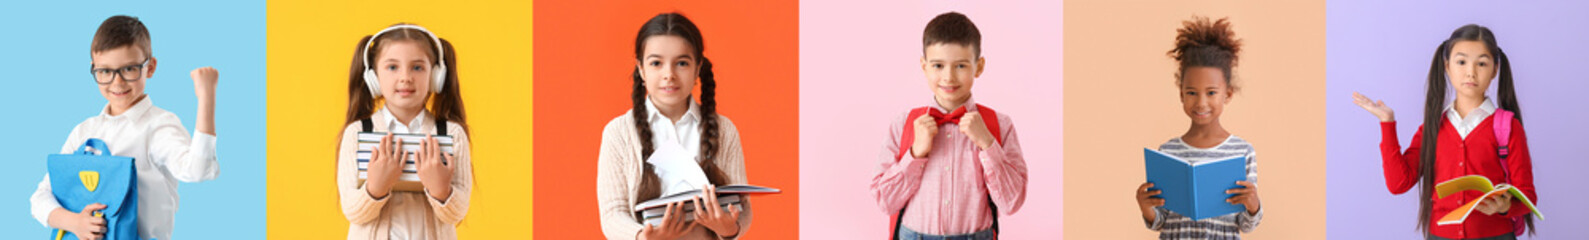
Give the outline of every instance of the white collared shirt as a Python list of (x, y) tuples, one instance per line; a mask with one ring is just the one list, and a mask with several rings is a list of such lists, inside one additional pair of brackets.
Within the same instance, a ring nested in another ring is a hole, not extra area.
[[(423, 134), (433, 132), (429, 130), (434, 128), (433, 124), (425, 124), (429, 121), (430, 115), (428, 110), (421, 108), (419, 113), (414, 116), (409, 122), (403, 123), (389, 110), (389, 106), (383, 106), (376, 114), (382, 115), (385, 120), (377, 124), (384, 124), (388, 132), (399, 134)], [(402, 224), (392, 224), (388, 230), (388, 237), (392, 240), (404, 240), (413, 238), (408, 233), (415, 232), (420, 232), (421, 229), (410, 229), (413, 228), (419, 228), (423, 226), (410, 226)]]
[(1460, 116), (1454, 108), (1454, 103), (1446, 106), (1445, 111), (1450, 122), (1458, 132), (1460, 137), (1464, 139), (1487, 118), (1495, 112), (1496, 106), (1487, 98), (1479, 106), (1467, 114), (1467, 119)]
[(704, 172), (699, 165), (700, 157), (700, 139), (701, 139), (699, 106), (692, 99), (688, 100), (689, 107), (685, 114), (675, 123), (660, 112), (648, 96), (645, 106), (647, 111), (647, 121), (651, 125), (653, 152), (646, 162), (652, 164), (660, 182), (661, 189), (664, 196), (671, 194), (700, 188), (709, 182)]
[[(138, 229), (142, 238), (171, 239), (175, 213), (178, 209), (177, 182), (200, 182), (217, 178), (219, 171), (215, 150), (216, 136), (195, 131), (190, 135), (176, 115), (154, 106), (150, 97), (146, 96), (121, 114), (113, 116), (108, 113), (108, 104), (99, 115), (86, 119), (72, 130), (61, 149), (62, 154), (74, 153), (89, 138), (103, 139), (112, 155), (135, 158), (138, 208)], [(61, 206), (53, 194), (47, 173), (31, 198), (31, 211), (35, 219), (47, 227), (50, 213)]]
[(387, 120), (377, 124), (384, 124), (390, 133), (407, 134), (420, 134), (427, 133), (429, 129), (433, 128), (433, 124), (428, 124), (430, 116), (428, 110), (423, 109), (412, 119), (406, 123), (401, 122), (387, 107), (382, 107), (377, 114), (383, 115)]

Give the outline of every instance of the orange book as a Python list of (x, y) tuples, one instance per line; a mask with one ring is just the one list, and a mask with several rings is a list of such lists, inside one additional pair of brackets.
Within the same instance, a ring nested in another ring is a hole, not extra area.
[(1460, 224), (1475, 212), (1477, 205), (1482, 201), (1498, 194), (1508, 193), (1531, 210), (1534, 216), (1543, 219), (1543, 215), (1535, 206), (1532, 200), (1516, 188), (1508, 184), (1493, 184), (1488, 178), (1478, 175), (1469, 175), (1445, 181), (1435, 185), (1436, 195), (1442, 198), (1463, 191), (1478, 191), (1486, 193), (1478, 198), (1450, 212), (1438, 220), (1438, 225)]

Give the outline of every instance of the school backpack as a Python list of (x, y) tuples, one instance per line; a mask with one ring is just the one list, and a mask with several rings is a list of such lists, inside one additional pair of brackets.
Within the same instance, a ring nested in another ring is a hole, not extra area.
[[(1511, 123), (1514, 119), (1515, 113), (1504, 109), (1497, 108), (1493, 115), (1492, 121), (1498, 156), (1500, 165), (1503, 169), (1503, 182), (1510, 182), (1511, 171), (1507, 164), (1507, 159), (1510, 152), (1508, 147), (1511, 131)], [(1526, 228), (1525, 219), (1531, 215), (1523, 215), (1511, 219), (1514, 227), (1514, 236), (1522, 236), (1525, 232)]]
[[(902, 157), (909, 152), (914, 140), (914, 127), (913, 120), (936, 110), (931, 107), (920, 107), (911, 110), (907, 115), (906, 122), (904, 125), (899, 145), (900, 149), (895, 154), (894, 160), (898, 161)], [(990, 133), (995, 137), (995, 141), (1002, 145), (1001, 131), (997, 113), (992, 109), (976, 103), (977, 111), (983, 117), (983, 121)], [(898, 231), (901, 227), (901, 217), (904, 211), (902, 207), (901, 211), (891, 214), (890, 239), (898, 240)], [(994, 218), (990, 227), (994, 234), (994, 239), (998, 239), (999, 228), (998, 219), (999, 213), (989, 194), (989, 206), (993, 213)]]
[[(135, 159), (130, 157), (113, 156), (105, 142), (100, 139), (90, 138), (73, 154), (50, 154), (47, 159), (47, 167), (52, 193), (62, 207), (73, 212), (81, 212), (88, 204), (99, 203), (106, 205), (105, 209), (92, 213), (105, 220), (104, 240), (131, 240), (140, 238), (137, 227), (137, 197)], [(50, 239), (78, 239), (74, 233), (59, 229), (52, 229)]]

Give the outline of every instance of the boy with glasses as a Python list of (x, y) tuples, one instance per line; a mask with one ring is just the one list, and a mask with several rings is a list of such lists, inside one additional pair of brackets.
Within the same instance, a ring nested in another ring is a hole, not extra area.
[[(108, 102), (98, 115), (86, 119), (72, 130), (60, 152), (70, 154), (89, 138), (103, 139), (111, 154), (135, 158), (137, 195), (138, 227), (140, 238), (170, 239), (178, 203), (177, 182), (198, 182), (214, 179), (219, 173), (215, 150), (214, 103), (218, 72), (210, 67), (195, 69), (190, 74), (194, 83), (198, 109), (196, 130), (191, 137), (176, 115), (155, 106), (143, 90), (158, 65), (158, 60), (153, 57), (149, 33), (141, 21), (134, 17), (119, 15), (108, 18), (101, 24), (92, 41), (90, 73), (100, 92)], [(31, 212), (36, 219), (47, 226), (72, 232), (82, 239), (101, 239), (105, 230), (105, 219), (93, 216), (93, 212), (105, 209), (103, 204), (90, 204), (80, 212), (73, 212), (62, 207), (52, 193), (49, 177), (45, 176), (31, 198)]]

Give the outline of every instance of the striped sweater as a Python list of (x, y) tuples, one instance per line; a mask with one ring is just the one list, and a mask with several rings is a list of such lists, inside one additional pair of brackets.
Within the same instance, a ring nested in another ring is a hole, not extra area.
[[(1154, 207), (1156, 216), (1153, 221), (1146, 223), (1148, 228), (1160, 232), (1159, 239), (1241, 239), (1240, 234), (1254, 230), (1264, 215), (1262, 207), (1256, 214), (1248, 215), (1246, 211), (1195, 221), (1187, 217), (1170, 211), (1162, 207)], [(1257, 185), (1256, 156), (1254, 148), (1242, 138), (1232, 135), (1219, 145), (1209, 148), (1199, 148), (1188, 145), (1178, 137), (1160, 145), (1159, 151), (1187, 160), (1193, 163), (1223, 159), (1241, 155), (1247, 156), (1247, 180)]]

